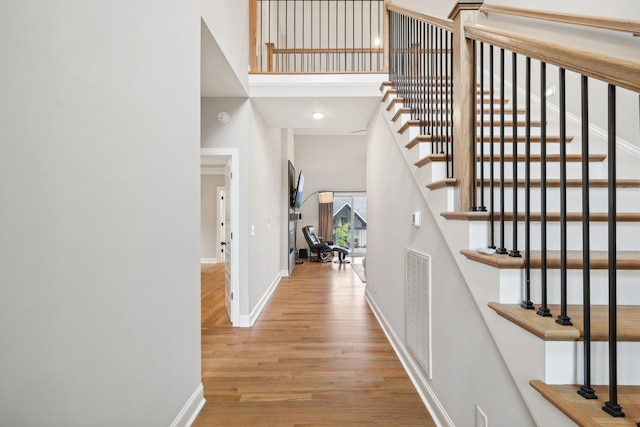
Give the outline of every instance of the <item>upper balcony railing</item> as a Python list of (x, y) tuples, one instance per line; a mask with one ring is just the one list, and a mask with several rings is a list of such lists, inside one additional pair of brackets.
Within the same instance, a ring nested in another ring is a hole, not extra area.
[(385, 0), (250, 0), (250, 37), (251, 42), (250, 65), (250, 73), (380, 73), (386, 71), (384, 42), (385, 38)]

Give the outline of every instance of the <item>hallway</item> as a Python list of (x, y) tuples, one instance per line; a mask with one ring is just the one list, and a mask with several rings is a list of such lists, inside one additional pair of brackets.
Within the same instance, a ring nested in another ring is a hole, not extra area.
[(307, 262), (297, 266), (293, 275), (282, 279), (271, 300), (253, 328), (231, 328), (222, 303), (223, 277), (223, 264), (203, 264), (202, 269), (202, 379), (207, 402), (193, 425), (198, 426), (383, 426), (435, 426), (364, 298), (364, 287), (349, 265)]

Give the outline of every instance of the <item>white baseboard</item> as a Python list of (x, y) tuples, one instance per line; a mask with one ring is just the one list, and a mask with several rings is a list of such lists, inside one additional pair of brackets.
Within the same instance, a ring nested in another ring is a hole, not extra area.
[(395, 333), (375, 302), (367, 289), (365, 292), (366, 299), (369, 305), (402, 364), (409, 377), (416, 389), (425, 406), (428, 410), (433, 420), (438, 427), (455, 427), (454, 423), (448, 415), (419, 368), (417, 363), (410, 354), (400, 339)]
[(195, 391), (171, 424), (171, 427), (190, 427), (196, 418), (205, 403), (203, 385), (201, 382)]
[(279, 284), (282, 277), (281, 271), (275, 278), (274, 280), (255, 307), (254, 308), (249, 316), (243, 315), (240, 316), (240, 327), (249, 327), (253, 326), (255, 322), (261, 313), (264, 308), (266, 304), (270, 299), (273, 293)]
[(201, 264), (214, 263), (218, 263), (217, 258), (201, 258)]

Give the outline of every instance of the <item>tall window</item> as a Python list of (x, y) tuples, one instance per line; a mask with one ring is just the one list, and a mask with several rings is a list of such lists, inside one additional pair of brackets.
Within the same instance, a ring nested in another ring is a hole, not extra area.
[(336, 245), (347, 247), (352, 251), (352, 254), (362, 254), (366, 253), (367, 239), (367, 198), (365, 193), (339, 193), (334, 193), (333, 214), (333, 232), (332, 239)]

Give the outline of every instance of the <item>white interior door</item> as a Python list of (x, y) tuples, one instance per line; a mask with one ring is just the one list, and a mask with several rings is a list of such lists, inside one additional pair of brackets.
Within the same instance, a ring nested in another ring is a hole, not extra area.
[(225, 306), (230, 320), (233, 321), (232, 312), (232, 299), (233, 299), (231, 275), (232, 269), (232, 255), (233, 251), (232, 238), (232, 221), (231, 208), (232, 202), (231, 181), (232, 177), (231, 172), (231, 160), (227, 162), (225, 169), (224, 209), (224, 240), (222, 243), (224, 250), (225, 276)]
[(217, 187), (217, 228), (218, 226), (217, 234), (219, 243), (218, 258), (218, 263), (225, 263), (225, 249), (226, 241), (225, 226), (226, 218), (225, 220), (226, 208), (225, 191), (224, 187)]

